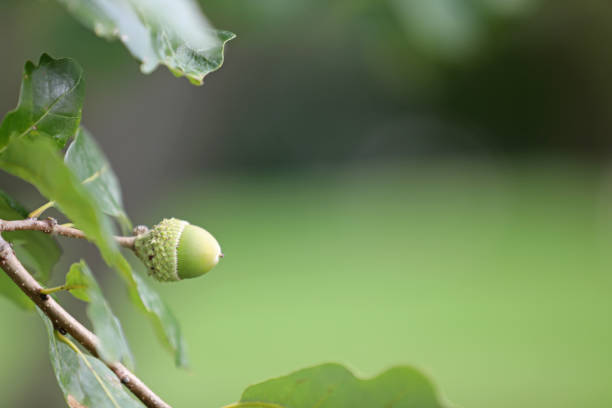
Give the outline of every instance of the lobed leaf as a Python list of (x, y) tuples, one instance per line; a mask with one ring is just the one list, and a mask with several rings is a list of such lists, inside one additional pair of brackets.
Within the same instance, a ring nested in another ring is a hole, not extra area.
[(98, 359), (75, 350), (57, 338), (52, 323), (39, 309), (39, 314), (44, 321), (49, 341), (49, 352), (52, 367), (59, 385), (66, 401), (70, 407), (123, 408), (143, 408), (142, 403), (134, 398), (123, 386), (112, 371)]
[(72, 265), (66, 277), (66, 286), (76, 288), (69, 290), (74, 296), (89, 303), (87, 307), (87, 314), (93, 325), (93, 330), (100, 340), (98, 347), (98, 353), (104, 361), (120, 361), (130, 368), (134, 366), (132, 354), (129, 347), (119, 320), (113, 313), (104, 296), (96, 280), (85, 262), (83, 260)]
[(66, 152), (64, 160), (67, 165), (81, 182), (85, 185), (87, 189), (96, 200), (101, 210), (105, 213), (116, 218), (119, 222), (125, 234), (132, 229), (131, 223), (128, 218), (123, 208), (121, 191), (119, 182), (104, 154), (94, 139), (88, 131), (81, 127), (77, 132), (73, 142), (70, 145)]
[(38, 66), (29, 61), (25, 64), (23, 80), (17, 108), (7, 114), (0, 125), (0, 151), (6, 147), (11, 138), (20, 138), (32, 133), (51, 138), (59, 148), (63, 148), (67, 142), (75, 134), (80, 122), (84, 91), (83, 73), (81, 67), (70, 59), (54, 59), (46, 54), (42, 54)]
[[(58, 261), (61, 255), (61, 250), (53, 237), (40, 233), (28, 231), (3, 232), (3, 237), (12, 244), (20, 260), (30, 269), (34, 271), (37, 279), (44, 284), (48, 281), (50, 275), (53, 268)], [(3, 295), (11, 300), (19, 306), (26, 309), (33, 310), (34, 305), (29, 299), (4, 273), (0, 273), (0, 295)], [(16, 220), (26, 218), (28, 213), (27, 210), (4, 192), (0, 190), (0, 219), (9, 220)]]
[(236, 36), (230, 32), (213, 29), (205, 18), (195, 0), (59, 0), (74, 16), (98, 35), (110, 39), (120, 39), (133, 56), (140, 60), (142, 73), (150, 73), (160, 64), (166, 65), (176, 76), (185, 76), (194, 84), (202, 84), (204, 78), (207, 74), (220, 68), (223, 63), (225, 43)]
[[(136, 281), (130, 266), (121, 253), (114, 240), (112, 226), (102, 210), (124, 216), (118, 184), (108, 165), (107, 161), (91, 137), (84, 131), (79, 132), (65, 163), (59, 156), (59, 150), (77, 130), (79, 125), (83, 92), (82, 72), (79, 66), (70, 60), (55, 60), (44, 54), (38, 67), (26, 63), (26, 74), (22, 87), (22, 93), (18, 109), (5, 117), (0, 134), (0, 143), (4, 134), (5, 145), (0, 144), (0, 168), (34, 185), (45, 197), (54, 202), (59, 208), (98, 248), (106, 263), (116, 269), (127, 284), (132, 301), (144, 311), (152, 321), (163, 341), (174, 353), (178, 365), (186, 365), (184, 344), (177, 321), (156, 293), (140, 280)], [(13, 283), (0, 280), (0, 285), (11, 299), (21, 305), (29, 304), (23, 296), (9, 288)], [(32, 102), (33, 98), (52, 101), (42, 113), (38, 114), (38, 103)], [(71, 110), (66, 107), (78, 110), (78, 116), (65, 117), (61, 115)], [(123, 222), (125, 228), (129, 222), (126, 216)], [(25, 125), (29, 125), (24, 132), (18, 132)], [(55, 99), (50, 99), (49, 95), (55, 95)], [(50, 122), (48, 118), (57, 119)], [(99, 176), (94, 177), (99, 170)]]
[(353, 408), (358, 407), (383, 408), (387, 407), (400, 408), (444, 408), (433, 385), (423, 374), (410, 367), (395, 367), (374, 378), (367, 380), (358, 379), (346, 368), (337, 364), (325, 364), (295, 372), (287, 376), (270, 380), (251, 386), (245, 390), (239, 403), (226, 407), (239, 408)]

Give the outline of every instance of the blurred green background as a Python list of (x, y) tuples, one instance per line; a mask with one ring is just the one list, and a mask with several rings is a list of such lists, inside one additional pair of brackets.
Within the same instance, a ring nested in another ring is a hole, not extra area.
[[(612, 252), (612, 168), (610, 164), (612, 141), (612, 7), (607, 1), (533, 0), (365, 0), (353, 1), (201, 0), (202, 8), (216, 26), (239, 34), (227, 49), (226, 65), (197, 88), (161, 69), (146, 77), (121, 45), (99, 39), (76, 23), (56, 2), (4, 0), (0, 4), (0, 56), (0, 113), (15, 107), (23, 62), (45, 53), (76, 58), (86, 69), (87, 90), (83, 122), (99, 140), (122, 182), (127, 210), (135, 223), (151, 225), (170, 215), (204, 226), (219, 239), (227, 256), (219, 267), (203, 279), (157, 286), (180, 318), (191, 351), (192, 371), (174, 370), (171, 357), (161, 350), (148, 323), (127, 305), (124, 290), (87, 244), (62, 241), (65, 251), (54, 280), (60, 282), (70, 263), (86, 255), (123, 323), (137, 358), (137, 373), (176, 407), (218, 407), (237, 400), (246, 385), (317, 363), (338, 360), (366, 377), (398, 364), (416, 365), (433, 378), (444, 396), (460, 408), (612, 407)], [(27, 315), (0, 298), (1, 407), (64, 407), (48, 361), (44, 331), (36, 315)], [(44, 201), (30, 187), (2, 174), (2, 187), (34, 208)], [(82, 317), (80, 304), (64, 299)]]

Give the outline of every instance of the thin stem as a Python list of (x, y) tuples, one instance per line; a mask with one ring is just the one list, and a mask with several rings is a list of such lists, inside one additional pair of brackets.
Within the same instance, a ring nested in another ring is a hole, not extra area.
[[(42, 287), (23, 266), (16, 256), (11, 246), (0, 235), (0, 266), (14, 282), (40, 309), (51, 321), (57, 330), (63, 329), (96, 358), (100, 358), (97, 349), (100, 342), (97, 336), (86, 328), (51, 297), (47, 295), (41, 294)], [(151, 390), (135, 375), (119, 362), (111, 362), (103, 361), (115, 374), (124, 385), (149, 408), (172, 408), (165, 402)]]
[(40, 207), (31, 212), (28, 216), (28, 218), (39, 218), (42, 213), (48, 209), (52, 207), (54, 207), (55, 203), (54, 201), (49, 201)]
[(49, 288), (45, 288), (40, 290), (40, 293), (43, 294), (47, 295), (67, 290), (67, 289), (66, 285), (62, 285), (60, 286)]
[[(45, 220), (30, 219), (20, 220), (0, 220), (0, 232), (9, 231), (21, 231), (25, 230), (38, 231), (50, 234), (82, 239), (87, 239), (84, 233), (76, 228), (58, 225), (56, 220), (49, 218)], [(129, 249), (134, 249), (134, 244), (136, 237), (132, 236), (131, 237), (116, 236), (115, 239), (118, 244)]]
[(87, 286), (83, 285), (67, 285), (65, 284), (63, 285), (50, 288), (45, 288), (41, 290), (40, 291), (41, 294), (45, 294), (47, 295), (52, 294), (63, 291), (69, 291), (71, 290), (84, 288)]

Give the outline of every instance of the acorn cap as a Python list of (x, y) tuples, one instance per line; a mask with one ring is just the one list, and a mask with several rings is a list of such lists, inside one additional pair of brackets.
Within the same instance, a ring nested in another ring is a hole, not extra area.
[(173, 218), (162, 220), (159, 224), (135, 240), (135, 253), (142, 260), (146, 267), (149, 275), (160, 281), (175, 281), (197, 277), (206, 273), (216, 265), (223, 256), (218, 242), (209, 232), (199, 227), (192, 225), (185, 221)]

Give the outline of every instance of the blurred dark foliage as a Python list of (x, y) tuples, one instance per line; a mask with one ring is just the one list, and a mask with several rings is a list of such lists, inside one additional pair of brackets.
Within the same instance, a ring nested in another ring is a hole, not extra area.
[[(572, 154), (605, 157), (611, 147), (612, 57), (612, 5), (607, 1), (589, 0), (578, 2), (567, 0), (508, 2), (523, 4), (512, 10), (495, 10), (492, 1), (433, 1), (443, 7), (463, 7), (450, 13), (451, 21), (463, 19), (471, 29), (445, 30), (416, 6), (405, 7), (405, 13), (413, 12), (405, 24), (397, 1), (365, 1), (349, 5), (338, 2), (310, 2), (308, 6), (286, 6), (286, 12), (258, 12), (256, 3), (217, 1), (202, 2), (215, 22), (221, 25), (239, 25), (245, 51), (249, 61), (234, 63), (233, 69), (242, 70), (245, 84), (261, 103), (238, 104), (237, 118), (227, 130), (227, 145), (240, 144), (242, 149), (236, 160), (245, 164), (346, 159), (442, 153), (527, 154), (531, 153)], [(432, 29), (423, 33), (405, 27), (419, 18)], [(252, 39), (252, 33), (264, 31), (266, 40)], [(467, 39), (455, 41), (453, 34)]]
[[(208, 78), (203, 89), (191, 88), (169, 77), (166, 72), (156, 74), (157, 83), (147, 82), (143, 93), (138, 76), (134, 62), (120, 44), (102, 41), (77, 24), (53, 1), (22, 2), (7, 0), (0, 8), (6, 32), (2, 52), (16, 74), (23, 58), (36, 58), (33, 49), (22, 44), (40, 44), (41, 50), (75, 57), (85, 65), (89, 80), (107, 83), (107, 89), (143, 96), (137, 103), (132, 103), (130, 120), (121, 116), (126, 109), (116, 107), (116, 127), (96, 129), (102, 120), (91, 115), (87, 122), (97, 135), (124, 132), (131, 126), (154, 141), (160, 124), (129, 125), (157, 115), (150, 112), (175, 110), (181, 112), (179, 128), (168, 125), (182, 144), (163, 154), (168, 163), (195, 172), (206, 169), (309, 167), (321, 164), (375, 159), (391, 160), (434, 155), (477, 155), (494, 156), (544, 154), (605, 158), (611, 147), (612, 66), (612, 4), (601, 0), (474, 0), (468, 1), (438, 0), (414, 2), (403, 0), (315, 1), (279, 1), (201, 0), (202, 7), (216, 26), (236, 32), (239, 38), (229, 45), (225, 68)], [(7, 93), (0, 106), (10, 108), (14, 103), (14, 95)], [(2, 75), (3, 84), (15, 83), (15, 76)], [(114, 99), (130, 100), (130, 95)], [(162, 100), (172, 100), (167, 108)], [(156, 156), (145, 149), (144, 155)]]

